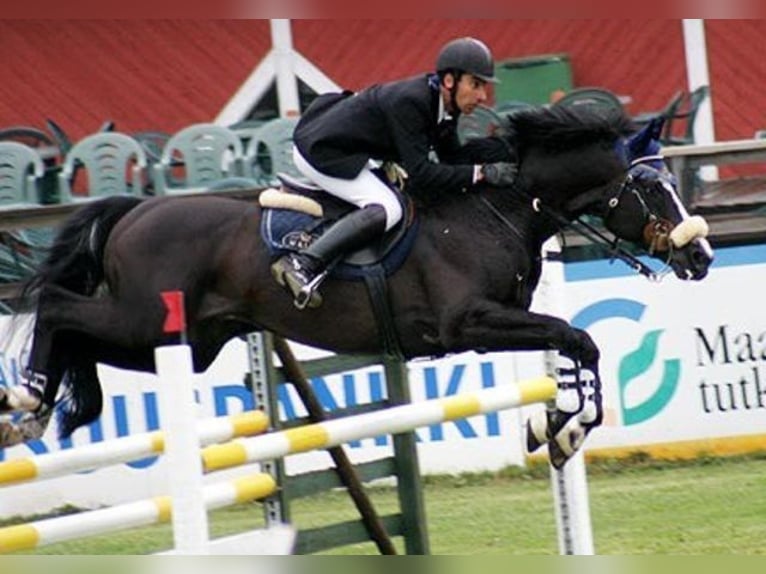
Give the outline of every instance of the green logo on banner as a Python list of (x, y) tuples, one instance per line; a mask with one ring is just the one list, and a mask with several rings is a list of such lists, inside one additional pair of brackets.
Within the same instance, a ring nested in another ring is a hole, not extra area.
[(659, 386), (652, 395), (638, 405), (628, 406), (625, 400), (628, 387), (633, 383), (638, 384), (642, 382), (639, 377), (648, 371), (654, 363), (657, 356), (657, 350), (662, 330), (654, 330), (645, 334), (641, 343), (637, 349), (623, 357), (620, 362), (618, 372), (619, 392), (623, 424), (627, 426), (640, 423), (653, 417), (657, 414), (669, 403), (677, 388), (680, 378), (680, 359), (668, 359), (664, 360), (662, 377)]
[[(662, 365), (662, 376), (658, 387), (646, 400), (636, 405), (627, 405), (626, 400), (628, 388), (634, 385), (646, 386), (656, 382), (644, 376), (658, 360), (658, 352), (660, 348), (660, 340), (664, 330), (651, 330), (645, 334), (637, 349), (625, 355), (619, 362), (617, 377), (622, 422), (626, 426), (638, 424), (654, 417), (668, 404), (674, 395), (680, 381), (681, 363), (678, 358), (664, 359)], [(631, 299), (614, 298), (600, 301), (587, 306), (575, 315), (571, 322), (574, 327), (585, 329), (600, 321), (617, 318), (627, 319), (640, 324), (646, 305)]]

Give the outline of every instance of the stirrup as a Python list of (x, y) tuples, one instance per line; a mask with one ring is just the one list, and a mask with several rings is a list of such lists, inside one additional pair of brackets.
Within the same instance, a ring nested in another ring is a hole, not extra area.
[(317, 275), (308, 283), (302, 287), (299, 292), (295, 294), (294, 301), (295, 308), (302, 310), (309, 306), (315, 308), (321, 305), (322, 301), (322, 297), (317, 291), (318, 287), (326, 277), (329, 271), (325, 270)]

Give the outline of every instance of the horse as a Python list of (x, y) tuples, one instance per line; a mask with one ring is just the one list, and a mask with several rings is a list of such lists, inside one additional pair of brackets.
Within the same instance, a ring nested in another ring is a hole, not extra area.
[[(555, 349), (591, 377), (584, 408), (579, 409), (586, 433), (601, 422), (599, 350), (589, 335), (559, 318), (528, 310), (541, 273), (543, 242), (586, 214), (598, 218), (615, 237), (647, 250), (683, 280), (704, 279), (713, 258), (703, 219), (687, 214), (657, 151), (660, 127), (656, 122), (636, 133), (627, 117), (554, 107), (524, 110), (512, 116), (511, 130), (501, 138), (517, 147), (520, 175), (512, 188), (502, 189), (479, 184), (467, 192), (433, 199), (415, 196), (417, 226), (408, 253), (385, 280), (387, 318), (381, 321), (363, 283), (330, 274), (323, 286), (324, 301), (319, 308), (296, 309), (292, 300), (270, 276), (272, 257), (259, 233), (265, 211), (258, 203), (207, 194), (146, 198), (111, 196), (84, 205), (64, 222), (47, 257), (23, 291), (36, 315), (25, 383), (0, 389), (0, 412), (20, 415), (0, 425), (0, 447), (40, 437), (56, 405), (60, 417), (59, 432), (64, 437), (100, 416), (103, 394), (96, 370), (97, 362), (134, 370), (154, 371), (154, 349), (170, 341), (163, 329), (166, 312), (160, 293), (181, 290), (195, 372), (205, 371), (228, 340), (263, 329), (301, 343), (339, 353), (380, 353), (393, 338), (401, 358), (436, 357), (467, 351), (502, 352)], [(539, 442), (555, 438), (565, 452), (557, 459), (560, 466), (581, 441), (567, 425), (574, 413), (561, 413), (548, 419)]]

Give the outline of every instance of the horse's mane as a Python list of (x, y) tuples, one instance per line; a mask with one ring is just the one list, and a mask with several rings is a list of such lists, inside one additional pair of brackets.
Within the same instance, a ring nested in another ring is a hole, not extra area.
[(532, 109), (519, 111), (510, 116), (511, 132), (517, 146), (522, 149), (527, 147), (538, 146), (548, 151), (557, 151), (601, 141), (612, 143), (619, 138), (629, 135), (634, 130), (630, 120), (625, 114), (614, 111), (599, 113), (588, 107), (575, 108), (560, 106), (530, 108)]

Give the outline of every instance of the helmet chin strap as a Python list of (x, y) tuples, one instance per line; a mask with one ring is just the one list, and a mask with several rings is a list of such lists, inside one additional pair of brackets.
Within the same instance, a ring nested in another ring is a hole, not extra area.
[(456, 72), (452, 72), (451, 74), (453, 78), (453, 85), (447, 89), (449, 93), (449, 100), (450, 108), (449, 112), (453, 117), (457, 117), (461, 114), (461, 110), (458, 106), (456, 99), (459, 79), (462, 74)]
[(457, 85), (455, 84), (450, 90), (450, 104), (452, 108), (451, 114), (455, 117), (460, 115), (461, 111), (458, 106), (456, 98), (457, 92)]

